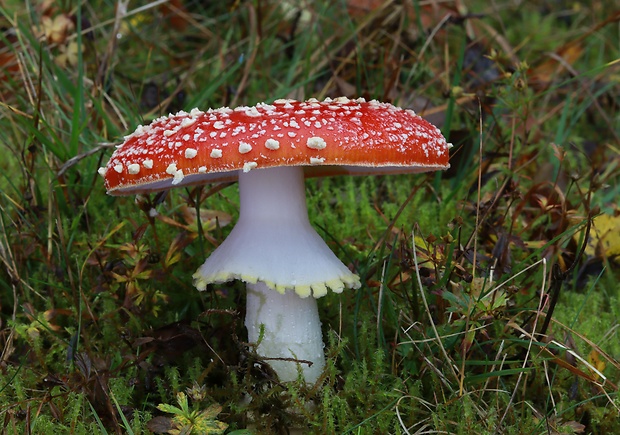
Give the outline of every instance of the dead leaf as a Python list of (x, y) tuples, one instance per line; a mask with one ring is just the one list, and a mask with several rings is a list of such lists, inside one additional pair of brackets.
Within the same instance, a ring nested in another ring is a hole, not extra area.
[(46, 16), (41, 17), (42, 31), (47, 41), (53, 44), (63, 44), (66, 40), (69, 34), (73, 32), (75, 28), (72, 18), (66, 14), (59, 14), (53, 18)]
[(183, 0), (170, 0), (160, 6), (160, 11), (171, 27), (176, 30), (182, 32), (187, 29), (189, 15), (186, 9), (183, 4)]
[[(206, 209), (200, 208), (200, 221), (204, 231), (208, 232), (213, 230), (218, 227), (224, 227), (230, 224), (232, 217), (231, 215), (222, 211)], [(196, 209), (186, 206), (182, 206), (181, 212), (185, 221), (188, 226), (188, 230), (196, 232), (197, 228), (197, 216)]]
[[(585, 250), (585, 254), (590, 257), (594, 257), (602, 259), (613, 259), (620, 256), (620, 215), (614, 216), (607, 214), (602, 214), (597, 216), (593, 219), (593, 223), (590, 230), (590, 236)], [(585, 230), (577, 233), (573, 236), (576, 242), (580, 242)]]
[[(587, 361), (599, 372), (603, 372), (606, 366), (605, 360), (601, 360), (599, 353), (594, 349), (588, 354)], [(595, 371), (591, 371), (594, 378), (598, 380), (599, 376)]]
[(363, 16), (381, 7), (387, 0), (347, 0), (347, 9), (350, 15), (354, 17), (358, 17)]
[(159, 434), (169, 433), (170, 430), (173, 429), (173, 423), (171, 418), (166, 417), (162, 416), (158, 416), (151, 419), (147, 424), (147, 429), (154, 433)]
[(543, 62), (530, 70), (531, 79), (532, 83), (545, 86), (552, 82), (557, 75), (567, 69), (566, 66), (572, 66), (580, 58), (583, 53), (583, 47), (581, 43), (570, 43), (565, 45), (552, 54)]

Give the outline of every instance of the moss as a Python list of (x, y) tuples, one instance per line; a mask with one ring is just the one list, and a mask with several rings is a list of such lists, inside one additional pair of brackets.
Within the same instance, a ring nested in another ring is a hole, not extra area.
[[(567, 291), (563, 292), (560, 297), (560, 302), (554, 314), (554, 319), (561, 324), (578, 331), (570, 336), (578, 344), (578, 349), (582, 355), (587, 355), (592, 351), (596, 349), (581, 340), (580, 336), (586, 337), (598, 348), (614, 358), (620, 358), (620, 340), (618, 340), (618, 326), (620, 299), (618, 292), (618, 287), (602, 292), (598, 283), (590, 282), (586, 287), (585, 292)], [(614, 378), (619, 375), (614, 369), (611, 373)], [(560, 326), (557, 331), (564, 331)]]

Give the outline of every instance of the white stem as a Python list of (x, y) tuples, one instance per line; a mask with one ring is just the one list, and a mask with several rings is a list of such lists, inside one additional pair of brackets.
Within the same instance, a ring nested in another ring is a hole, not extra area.
[[(291, 381), (297, 378), (298, 363), (271, 359), (282, 358), (312, 361), (311, 368), (305, 363), (299, 364), (305, 380), (310, 383), (316, 382), (325, 364), (320, 322), (315, 298), (325, 295), (329, 289), (339, 293), (346, 287), (356, 288), (360, 286), (359, 278), (340, 261), (311, 226), (306, 208), (303, 169), (299, 167), (283, 167), (270, 169), (257, 169), (239, 175), (240, 205), (240, 218), (227, 238), (211, 255), (194, 275), (196, 288), (203, 291), (207, 284), (239, 279), (248, 284), (246, 323), (250, 342), (261, 341), (256, 351), (270, 363), (282, 381)], [(264, 335), (260, 337), (261, 325), (264, 325)]]
[[(325, 363), (321, 328), (316, 299), (311, 297), (301, 298), (291, 290), (281, 294), (268, 288), (264, 283), (247, 284), (246, 324), (249, 342), (260, 343), (256, 350), (258, 354), (262, 356), (278, 375), (279, 379), (283, 382), (288, 382), (296, 380), (301, 372), (306, 382), (314, 383), (322, 373)], [(276, 360), (272, 358), (281, 358), (289, 360)]]

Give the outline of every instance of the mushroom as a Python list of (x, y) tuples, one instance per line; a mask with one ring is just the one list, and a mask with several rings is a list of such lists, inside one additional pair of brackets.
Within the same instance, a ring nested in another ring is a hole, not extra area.
[(304, 177), (346, 174), (371, 174), (414, 173), (448, 168), (448, 144), (438, 129), (411, 111), (378, 101), (352, 100), (344, 98), (299, 101), (278, 99), (272, 104), (259, 104), (253, 107), (221, 108), (204, 112), (197, 109), (157, 119), (147, 126), (139, 126), (112, 155), (106, 167), (101, 169), (108, 192), (113, 195), (126, 195), (151, 192), (175, 187), (238, 179), (240, 199), (239, 219), (227, 238), (216, 248), (193, 276), (195, 286), (202, 291), (209, 284), (238, 279), (245, 282), (247, 290), (246, 320), (249, 342), (257, 343), (256, 352), (267, 361), (283, 382), (296, 380), (301, 372), (305, 382), (314, 383), (322, 373), (325, 361), (321, 329), (316, 300), (330, 291), (340, 293), (346, 288), (360, 288), (360, 279), (340, 261), (311, 226), (305, 200)]

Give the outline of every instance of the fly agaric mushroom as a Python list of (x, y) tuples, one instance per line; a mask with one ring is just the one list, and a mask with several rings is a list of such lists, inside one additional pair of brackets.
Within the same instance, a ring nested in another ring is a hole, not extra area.
[(322, 372), (324, 365), (323, 343), (316, 299), (327, 294), (328, 289), (338, 294), (346, 288), (360, 288), (360, 280), (331, 251), (310, 224), (305, 200), (304, 176), (411, 173), (448, 169), (448, 144), (438, 129), (409, 110), (405, 110), (386, 103), (361, 99), (329, 98), (322, 101), (277, 100), (272, 104), (259, 104), (253, 107), (223, 108), (203, 112), (197, 109), (157, 119), (147, 126), (139, 126), (114, 153), (106, 167), (101, 169), (108, 192), (113, 195), (126, 195), (151, 192), (175, 187), (238, 179), (240, 196), (240, 218), (229, 235), (194, 274), (194, 284), (201, 291), (209, 284), (239, 279), (247, 284), (246, 324), (250, 342), (258, 343), (257, 352), (267, 360), (283, 382), (296, 380), (300, 369), (306, 382), (314, 383)]

